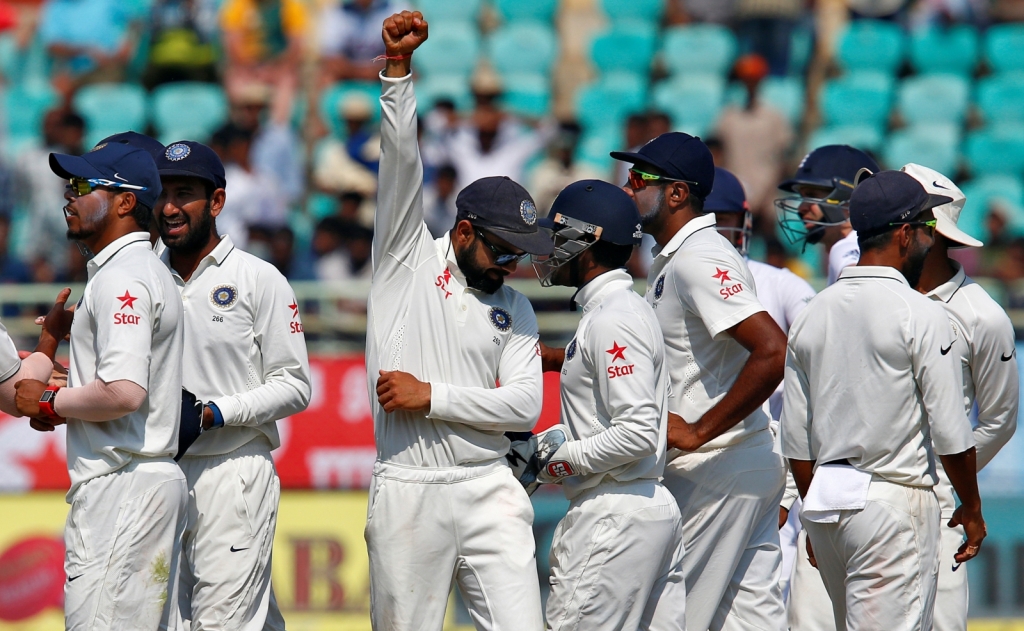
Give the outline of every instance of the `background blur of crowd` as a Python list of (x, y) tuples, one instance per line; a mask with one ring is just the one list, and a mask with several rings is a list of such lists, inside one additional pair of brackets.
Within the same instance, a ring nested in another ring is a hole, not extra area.
[[(624, 183), (624, 166), (610, 161), (609, 150), (631, 149), (668, 130), (701, 135), (721, 165), (734, 171), (745, 185), (756, 222), (751, 256), (814, 278), (823, 274), (823, 251), (787, 243), (776, 223), (776, 186), (814, 146), (846, 142), (869, 151), (888, 169), (915, 161), (951, 175), (969, 197), (960, 225), (986, 242), (985, 249), (964, 255), (968, 274), (997, 279), (996, 292), (1011, 307), (1024, 302), (1024, 141), (1024, 23), (1024, 0), (90, 0), (6, 0), (0, 4), (0, 283), (84, 281), (84, 258), (64, 237), (63, 184), (46, 166), (48, 152), (82, 153), (110, 133), (135, 128), (166, 144), (184, 137), (212, 144), (227, 165), (227, 205), (217, 223), (237, 244), (272, 262), (292, 280), (342, 281), (368, 277), (379, 151), (377, 132), (382, 19), (396, 10), (419, 7), (430, 21), (430, 40), (414, 58), (426, 183), (424, 201), (428, 229), (438, 236), (454, 223), (456, 194), (469, 182), (488, 175), (507, 175), (527, 186), (543, 211), (566, 183), (586, 177)], [(646, 257), (639, 255), (630, 264), (634, 275), (645, 276)]]

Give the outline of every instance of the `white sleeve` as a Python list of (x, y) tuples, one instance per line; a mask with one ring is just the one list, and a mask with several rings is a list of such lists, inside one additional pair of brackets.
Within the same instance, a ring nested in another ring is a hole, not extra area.
[(1010, 440), (1016, 429), (1019, 400), (1019, 377), (1015, 349), (1015, 337), (1012, 325), (1005, 313), (999, 313), (1001, 317), (979, 322), (975, 332), (972, 351), (973, 360), (971, 370), (978, 413), (978, 422), (973, 434), (977, 442), (977, 465), (979, 470), (990, 462), (1002, 447)]
[(0, 383), (6, 380), (19, 371), (22, 362), (18, 355), (18, 351), (5, 326), (0, 322)]
[(812, 411), (810, 404), (810, 390), (808, 377), (801, 363), (795, 347), (796, 332), (800, 329), (794, 328), (790, 333), (784, 379), (783, 410), (781, 417), (779, 431), (783, 457), (801, 460), (816, 460), (816, 454), (812, 452), (811, 439)]
[(913, 313), (905, 326), (909, 334), (907, 342), (911, 355), (912, 369), (927, 417), (932, 441), (936, 455), (959, 454), (976, 444), (963, 402), (963, 379), (959, 359), (949, 351), (954, 341), (952, 327), (943, 307), (930, 301), (921, 307), (919, 313)]
[(538, 341), (539, 337), (535, 314), (525, 298), (519, 295), (513, 311), (512, 331), (501, 354), (498, 369), (498, 380), (500, 384), (493, 388), (459, 386), (431, 381), (431, 406), (427, 418), (449, 421), (494, 431), (530, 431), (539, 419), (543, 397), (543, 381)]
[(212, 401), (221, 412), (225, 425), (238, 425), (254, 426), (277, 420), (304, 410), (309, 402), (311, 389), (308, 357), (294, 293), (285, 278), (275, 269), (263, 270), (257, 275), (253, 332), (262, 356), (262, 384), (248, 391), (216, 398)]
[[(16, 391), (15, 384), (24, 379), (31, 379), (47, 383), (51, 377), (53, 364), (51, 360), (41, 353), (34, 352), (23, 360), (19, 360), (19, 364), (14, 373), (7, 376), (0, 384), (0, 410), (9, 415), (16, 417), (20, 416), (15, 403)], [(10, 342), (12, 349), (14, 342)]]
[(783, 305), (786, 324), (786, 331), (795, 322), (798, 315), (816, 295), (814, 290), (809, 283), (795, 274), (787, 271), (784, 275), (783, 294)]
[[(667, 395), (657, 395), (659, 376), (656, 369), (656, 356), (664, 357), (664, 343), (661, 336), (646, 335), (641, 316), (624, 320), (598, 315), (586, 333), (584, 346), (580, 349), (583, 362), (593, 377), (598, 410), (608, 416), (610, 425), (607, 429), (587, 438), (566, 443), (571, 462), (578, 464), (581, 474), (600, 473), (627, 465), (656, 453), (660, 447), (661, 426), (667, 422)], [(614, 346), (625, 348), (621, 357), (607, 351)]]
[(754, 285), (751, 279), (749, 269), (739, 256), (728, 252), (703, 248), (690, 252), (677, 254), (678, 260), (673, 262), (671, 278), (677, 293), (684, 305), (699, 316), (712, 337), (719, 340), (724, 332), (758, 312), (765, 311), (752, 289)]
[[(83, 306), (88, 309), (95, 327), (94, 342), (97, 355), (97, 378), (109, 384), (121, 380), (131, 381), (148, 391), (153, 334), (163, 310), (163, 305), (155, 302), (147, 284), (140, 277), (127, 277), (119, 283), (108, 276), (102, 282), (93, 284)], [(170, 299), (181, 300), (176, 291)]]

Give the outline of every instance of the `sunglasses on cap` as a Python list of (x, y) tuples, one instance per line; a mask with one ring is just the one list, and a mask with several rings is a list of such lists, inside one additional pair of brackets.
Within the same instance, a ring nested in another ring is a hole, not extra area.
[(508, 252), (495, 246), (489, 241), (481, 230), (475, 228), (475, 233), (480, 239), (490, 250), (494, 258), (495, 265), (502, 266), (508, 265), (514, 262), (518, 262), (523, 260), (530, 256), (529, 253), (517, 254)]
[(653, 184), (659, 182), (682, 182), (692, 186), (697, 186), (696, 182), (680, 179), (666, 177), (647, 173), (633, 168), (628, 170), (628, 177), (627, 184), (634, 190), (643, 190), (649, 183)]
[(933, 220), (921, 221), (897, 222), (887, 224), (891, 227), (897, 227), (902, 225), (915, 226), (929, 227), (933, 232), (937, 225), (937, 219), (931, 219)]
[(99, 178), (88, 179), (82, 178), (70, 178), (68, 187), (78, 196), (84, 196), (89, 194), (97, 188), (101, 187), (120, 188), (128, 190), (135, 190), (144, 191), (149, 189), (147, 187), (135, 185)]

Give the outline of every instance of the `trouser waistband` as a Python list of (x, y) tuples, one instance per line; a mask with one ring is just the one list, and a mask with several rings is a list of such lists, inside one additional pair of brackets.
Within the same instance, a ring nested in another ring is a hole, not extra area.
[(375, 462), (373, 472), (375, 476), (401, 481), (431, 484), (442, 484), (455, 483), (485, 476), (504, 469), (508, 469), (508, 465), (501, 459), (488, 462), (480, 463), (470, 463), (454, 467), (442, 468), (432, 468), (412, 467), (379, 461)]

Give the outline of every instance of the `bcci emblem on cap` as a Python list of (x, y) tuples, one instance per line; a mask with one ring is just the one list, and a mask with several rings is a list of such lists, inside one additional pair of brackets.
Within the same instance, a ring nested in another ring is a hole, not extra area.
[(226, 309), (231, 307), (237, 300), (237, 290), (234, 286), (228, 285), (222, 285), (212, 289), (210, 296), (211, 302), (217, 307), (221, 309)]
[(495, 328), (502, 332), (508, 331), (512, 325), (512, 319), (509, 313), (505, 310), (499, 307), (492, 307), (489, 312), (489, 317), (492, 324)]
[(525, 223), (530, 226), (536, 225), (537, 217), (537, 210), (535, 205), (530, 199), (523, 199), (520, 204), (520, 213)]
[(169, 160), (175, 162), (185, 159), (191, 153), (191, 149), (188, 145), (181, 143), (177, 143), (168, 147), (165, 151), (165, 157)]

